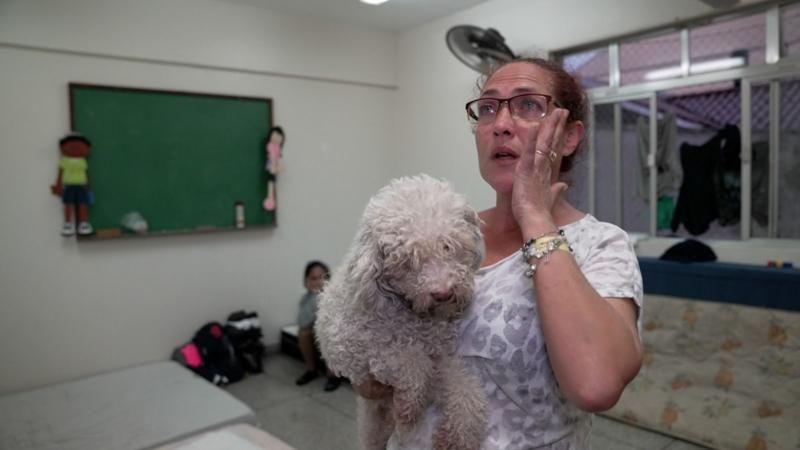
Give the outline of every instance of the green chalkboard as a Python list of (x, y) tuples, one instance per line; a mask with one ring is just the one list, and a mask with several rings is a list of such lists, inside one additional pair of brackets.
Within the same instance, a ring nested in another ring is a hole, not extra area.
[(139, 212), (147, 222), (149, 235), (235, 228), (235, 202), (244, 202), (246, 228), (276, 225), (275, 211), (265, 211), (262, 206), (267, 184), (265, 142), (272, 123), (272, 105), (270, 99), (127, 88), (70, 83), (69, 88), (72, 129), (85, 135), (92, 142), (92, 152), (88, 159), (90, 183), (94, 198), (90, 211), (90, 221), (100, 236), (114, 236), (121, 229), (121, 217), (132, 211)]

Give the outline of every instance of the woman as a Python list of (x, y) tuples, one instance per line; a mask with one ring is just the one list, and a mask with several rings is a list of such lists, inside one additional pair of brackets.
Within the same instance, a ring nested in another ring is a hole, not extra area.
[[(459, 351), (471, 371), (482, 380), (489, 402), (489, 425), (482, 449), (503, 450), (539, 448), (589, 449), (591, 413), (612, 408), (629, 381), (639, 372), (642, 350), (637, 326), (642, 303), (641, 272), (627, 234), (616, 226), (602, 222), (572, 207), (561, 195), (568, 186), (558, 176), (569, 169), (584, 133), (585, 95), (578, 83), (557, 64), (541, 59), (526, 59), (509, 62), (485, 77), (480, 85), (480, 98), (467, 104), (468, 115), (474, 124), (480, 174), (496, 193), (496, 206), (480, 213), (487, 254), (476, 279), (474, 303), (462, 320)], [(389, 449), (430, 449), (438, 413), (434, 405), (411, 433), (394, 433)], [(361, 396), (372, 398), (391, 394), (391, 388), (373, 382), (355, 387)]]

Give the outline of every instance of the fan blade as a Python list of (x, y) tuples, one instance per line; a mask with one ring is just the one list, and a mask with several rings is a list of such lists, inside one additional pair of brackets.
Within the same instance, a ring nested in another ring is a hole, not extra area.
[(514, 59), (516, 55), (504, 44), (504, 39), (497, 30), (490, 28), (485, 30), (471, 25), (462, 25), (451, 28), (446, 35), (446, 42), (451, 52), (463, 63), (474, 70), (484, 73), (497, 63)]

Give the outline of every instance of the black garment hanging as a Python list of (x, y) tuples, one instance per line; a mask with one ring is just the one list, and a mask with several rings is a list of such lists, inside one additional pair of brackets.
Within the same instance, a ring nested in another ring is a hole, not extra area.
[(725, 226), (738, 223), (741, 218), (741, 164), (740, 160), (741, 142), (739, 128), (733, 125), (728, 125), (718, 133), (720, 149), (720, 158), (715, 175), (717, 202), (719, 213), (718, 221), (720, 225)]
[(769, 194), (769, 142), (753, 142), (751, 149), (752, 160), (751, 167), (751, 218), (758, 224), (763, 227), (768, 226)]
[(691, 235), (699, 235), (707, 231), (711, 222), (717, 219), (722, 226), (737, 223), (740, 219), (740, 155), (741, 145), (739, 128), (734, 125), (727, 125), (708, 141), (700, 146), (696, 146), (685, 143), (681, 145), (681, 163), (683, 170), (683, 179), (671, 226), (672, 231), (676, 231), (682, 222)]
[(710, 223), (718, 217), (719, 213), (714, 179), (720, 153), (720, 139), (718, 135), (701, 146), (697, 146), (685, 143), (680, 146), (680, 156), (683, 173), (683, 178), (671, 225), (671, 229), (676, 232), (682, 222), (691, 235), (699, 235), (708, 230)]

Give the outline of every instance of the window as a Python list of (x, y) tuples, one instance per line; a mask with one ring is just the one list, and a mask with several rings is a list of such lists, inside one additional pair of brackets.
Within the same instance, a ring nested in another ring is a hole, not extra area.
[(621, 118), (621, 138), (620, 157), (623, 170), (621, 172), (622, 196), (621, 203), (622, 211), (621, 215), (623, 228), (629, 231), (646, 233), (650, 232), (649, 185), (649, 169), (647, 165), (647, 155), (649, 151), (649, 103), (645, 100), (620, 102)]
[(800, 76), (782, 80), (779, 85), (780, 95), (780, 110), (779, 139), (776, 165), (778, 178), (777, 183), (777, 228), (775, 237), (800, 239), (800, 184)]
[[(678, 194), (675, 198), (669, 229), (660, 228), (659, 234), (687, 237), (699, 235), (710, 238), (736, 239), (740, 238), (741, 196), (741, 133), (738, 125), (741, 120), (741, 99), (739, 87), (732, 82), (694, 86), (690, 89), (673, 89), (658, 93), (658, 111), (675, 116), (672, 124), (675, 141), (666, 151), (676, 153), (672, 161), (679, 161), (680, 170)], [(673, 195), (665, 191), (664, 195)]]
[(769, 168), (770, 104), (770, 85), (768, 81), (753, 84), (751, 90), (751, 185), (750, 189), (751, 203), (751, 218), (750, 222), (751, 236), (756, 237), (768, 237), (770, 173)]
[(782, 55), (787, 56), (800, 55), (800, 5), (798, 3), (781, 8), (781, 29)]
[(595, 197), (594, 214), (599, 220), (615, 223), (619, 223), (617, 211), (616, 198), (618, 190), (616, 185), (615, 176), (617, 169), (614, 147), (614, 104), (601, 104), (594, 107), (593, 125), (594, 129), (593, 137), (594, 161), (594, 187)]
[(609, 85), (609, 75), (608, 52), (608, 48), (601, 48), (597, 49), (573, 54), (566, 56), (563, 60), (564, 67), (568, 72), (577, 74), (585, 89), (589, 89), (595, 87)]
[(667, 78), (680, 76), (681, 54), (681, 42), (680, 33), (675, 32), (664, 35), (624, 42), (620, 46), (620, 62), (621, 84), (626, 85), (647, 81), (650, 74), (664, 73), (665, 70), (671, 70), (672, 75), (667, 72)]
[[(578, 158), (570, 180), (569, 199), (603, 220), (613, 222), (632, 232), (656, 231), (656, 235), (729, 239), (755, 237), (800, 239), (800, 124), (800, 1), (783, 6), (770, 5), (742, 7), (747, 13), (700, 19), (599, 43), (593, 48), (585, 45), (574, 51), (555, 52), (566, 68), (581, 78), (593, 104), (586, 143), (591, 151)], [(767, 17), (779, 11), (780, 59), (767, 64)], [(650, 100), (656, 101), (656, 130), (650, 130)], [(657, 135), (656, 154), (650, 155), (649, 138), (652, 131)], [(620, 86), (609, 86), (609, 73), (620, 73)], [(619, 47), (618, 67), (608, 51), (616, 43)], [(651, 191), (649, 176), (657, 172), (655, 196)], [(741, 151), (750, 147), (750, 159), (742, 160)], [(649, 167), (647, 157), (653, 158), (654, 168)], [(749, 115), (741, 120), (743, 107)]]
[[(696, 67), (707, 67), (715, 61), (722, 68), (761, 64), (765, 63), (766, 37), (766, 17), (764, 13), (739, 18), (715, 22), (711, 24), (690, 29), (690, 48), (691, 70), (694, 74)], [(736, 64), (736, 59), (741, 59), (741, 63)], [(723, 61), (728, 61), (727, 65)]]

